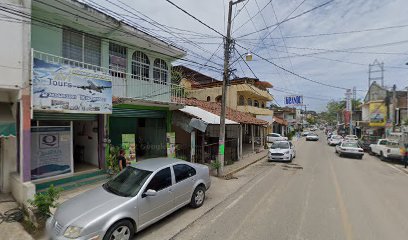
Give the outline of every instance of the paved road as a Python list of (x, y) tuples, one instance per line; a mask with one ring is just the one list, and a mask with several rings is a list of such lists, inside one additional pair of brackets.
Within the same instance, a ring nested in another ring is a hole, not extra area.
[(341, 158), (334, 154), (334, 148), (326, 145), (324, 139), (319, 142), (309, 142), (299, 141), (296, 147), (298, 153), (293, 165), (281, 163), (270, 163), (264, 162), (255, 166), (262, 174), (255, 178), (244, 187), (186, 229), (174, 237), (174, 239), (203, 239), (242, 240), (253, 239), (294, 240), (379, 240), (403, 240), (408, 239), (408, 175), (371, 156), (365, 155), (363, 160)]

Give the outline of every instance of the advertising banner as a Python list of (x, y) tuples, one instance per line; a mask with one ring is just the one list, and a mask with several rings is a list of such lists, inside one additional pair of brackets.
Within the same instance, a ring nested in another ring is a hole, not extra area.
[(385, 104), (381, 102), (377, 103), (370, 103), (369, 108), (369, 120), (370, 118), (369, 126), (374, 127), (383, 127), (386, 125), (387, 119), (387, 108)]
[(33, 69), (33, 82), (32, 91), (33, 99), (32, 104), (34, 110), (53, 111), (68, 113), (83, 113), (106, 114), (112, 113), (112, 84), (110, 75), (100, 72), (63, 64), (59, 64), (49, 63), (39, 59), (34, 58)]
[(31, 127), (31, 179), (33, 180), (53, 176), (72, 172), (73, 168), (72, 163), (72, 155), (71, 148), (72, 150), (71, 128), (69, 127)]
[(167, 156), (172, 158), (176, 157), (175, 146), (175, 132), (168, 132), (166, 133), (167, 147)]
[(136, 162), (136, 147), (135, 138), (135, 134), (122, 134), (122, 147), (125, 151), (126, 153), (126, 157), (128, 157), (131, 162)]
[(284, 100), (285, 101), (285, 105), (302, 105), (303, 103), (303, 96), (298, 95), (296, 96), (286, 96)]

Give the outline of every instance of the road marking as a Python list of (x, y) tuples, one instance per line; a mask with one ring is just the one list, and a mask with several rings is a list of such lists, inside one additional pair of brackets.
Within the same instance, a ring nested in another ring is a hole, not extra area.
[(353, 236), (351, 222), (350, 224), (348, 213), (341, 193), (339, 184), (333, 166), (333, 165), (330, 161), (330, 167), (335, 187), (336, 195), (340, 210), (341, 218), (346, 237), (347, 240), (353, 240)]
[(385, 163), (384, 164), (388, 166), (389, 166), (389, 167), (394, 169), (404, 174), (405, 174), (407, 173), (403, 171), (405, 170), (400, 169), (397, 167), (391, 164)]

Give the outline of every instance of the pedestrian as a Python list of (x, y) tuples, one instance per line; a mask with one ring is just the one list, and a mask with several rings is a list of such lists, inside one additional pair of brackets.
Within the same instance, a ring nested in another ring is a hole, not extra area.
[(118, 163), (120, 171), (122, 171), (127, 165), (128, 164), (131, 162), (127, 160), (125, 156), (125, 151), (124, 149), (120, 149), (118, 159)]
[(408, 143), (406, 143), (404, 144), (405, 150), (403, 157), (404, 155), (404, 167), (407, 168), (408, 162)]

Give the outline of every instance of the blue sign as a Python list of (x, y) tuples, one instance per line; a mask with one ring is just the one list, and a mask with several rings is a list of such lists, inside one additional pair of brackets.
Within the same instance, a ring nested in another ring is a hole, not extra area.
[(112, 113), (112, 85), (111, 76), (108, 74), (79, 67), (56, 63), (51, 63), (35, 58), (33, 68), (33, 85), (32, 89), (33, 101), (33, 110), (54, 111), (70, 113), (83, 113), (108, 114)]
[(285, 99), (285, 105), (302, 105), (303, 103), (303, 96), (286, 96)]

